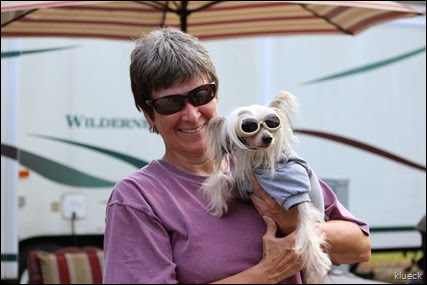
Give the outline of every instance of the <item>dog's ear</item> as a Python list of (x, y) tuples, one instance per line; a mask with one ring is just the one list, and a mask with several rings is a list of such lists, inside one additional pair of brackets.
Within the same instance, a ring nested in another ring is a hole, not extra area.
[(293, 118), (298, 114), (298, 104), (297, 100), (295, 96), (288, 92), (280, 91), (276, 96), (269, 106), (276, 110), (279, 117), (281, 121), (283, 126), (279, 134), (282, 139), (280, 140), (282, 143), (281, 149), (283, 149), (286, 155), (290, 155), (292, 148), (293, 143), (298, 142), (297, 138), (293, 135), (292, 122)]
[(229, 151), (225, 148), (227, 148), (229, 139), (226, 130), (225, 121), (226, 123), (226, 117), (222, 116), (217, 116), (209, 121), (208, 129), (207, 144), (207, 150), (209, 154), (214, 161), (215, 166), (218, 171), (221, 167), (222, 161), (225, 155)]
[(289, 117), (289, 119), (294, 115), (298, 113), (298, 102), (296, 97), (290, 93), (288, 92), (282, 91), (278, 93), (270, 104), (270, 107), (275, 108), (281, 111)]

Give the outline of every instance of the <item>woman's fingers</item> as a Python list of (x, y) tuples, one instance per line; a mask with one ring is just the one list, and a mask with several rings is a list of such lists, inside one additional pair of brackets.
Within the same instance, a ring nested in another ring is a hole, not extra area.
[(276, 235), (277, 230), (277, 226), (275, 222), (269, 217), (267, 216), (263, 216), (263, 218), (265, 222), (267, 227), (266, 234), (267, 235), (275, 237)]
[(294, 208), (288, 211), (281, 205), (264, 190), (257, 180), (253, 172), (249, 173), (249, 178), (255, 190), (259, 194), (251, 193), (249, 196), (253, 204), (261, 216), (268, 216), (272, 218), (275, 223), (276, 223), (280, 233), (286, 235), (290, 233), (296, 229), (298, 225), (298, 207), (294, 207)]
[(274, 282), (277, 283), (295, 274), (301, 270), (301, 263), (298, 256), (294, 250), (295, 239), (296, 237), (295, 231), (286, 237), (282, 238), (276, 237), (277, 226), (273, 219), (267, 216), (262, 216), (266, 224), (267, 228), (266, 232), (263, 237), (263, 257), (262, 261), (269, 269), (268, 271), (273, 273)]

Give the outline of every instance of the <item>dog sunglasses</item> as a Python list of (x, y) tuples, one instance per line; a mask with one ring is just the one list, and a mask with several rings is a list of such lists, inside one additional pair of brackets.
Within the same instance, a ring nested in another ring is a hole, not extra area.
[(274, 115), (268, 115), (262, 120), (257, 120), (253, 118), (251, 118), (245, 119), (241, 121), (236, 129), (236, 131), (239, 137), (248, 137), (252, 136), (256, 134), (260, 131), (261, 127), (261, 125), (266, 129), (270, 131), (274, 131), (278, 129), (280, 126), (280, 120), (278, 116)]
[(210, 102), (216, 95), (216, 87), (215, 82), (210, 82), (212, 83), (205, 84), (198, 87), (185, 93), (181, 94), (170, 95), (156, 99), (146, 101), (146, 104), (154, 108), (157, 112), (161, 114), (168, 115), (176, 113), (183, 109), (185, 105), (185, 99), (188, 98), (189, 102), (194, 106), (199, 106), (204, 105)]

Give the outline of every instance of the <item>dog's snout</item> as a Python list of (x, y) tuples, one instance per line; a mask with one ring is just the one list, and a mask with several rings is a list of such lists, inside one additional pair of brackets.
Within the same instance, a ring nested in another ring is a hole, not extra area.
[(270, 136), (264, 136), (262, 139), (262, 140), (265, 145), (269, 145), (272, 141), (274, 139)]

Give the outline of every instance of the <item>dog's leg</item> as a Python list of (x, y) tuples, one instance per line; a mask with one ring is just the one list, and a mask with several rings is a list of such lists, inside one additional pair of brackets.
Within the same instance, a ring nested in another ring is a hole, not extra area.
[(320, 233), (316, 227), (316, 223), (323, 220), (323, 214), (319, 211), (310, 203), (305, 202), (298, 205), (299, 217), (299, 225), (297, 229), (297, 234), (295, 248), (296, 253), (301, 256), (304, 268), (303, 275), (304, 282), (310, 284), (319, 284), (323, 282), (331, 266), (331, 261), (327, 253), (324, 252), (322, 248), (326, 246), (325, 237)]

